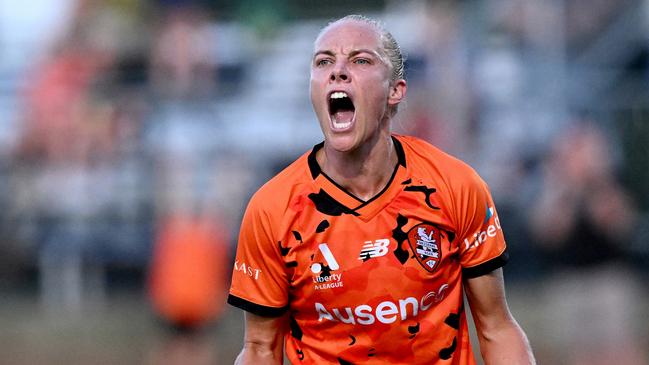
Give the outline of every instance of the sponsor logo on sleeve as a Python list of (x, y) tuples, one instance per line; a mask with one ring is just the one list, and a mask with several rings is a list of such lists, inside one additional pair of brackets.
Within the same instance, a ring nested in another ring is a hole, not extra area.
[(487, 204), (485, 218), (483, 222), (483, 224), (486, 224), (494, 215), (494, 207), (489, 207)]
[(471, 239), (465, 238), (464, 241), (465, 249), (467, 250), (474, 249), (478, 247), (497, 235), (498, 231), (502, 231), (499, 219), (495, 211), (494, 207), (487, 206), (486, 212), (486, 216), (484, 221), (483, 226), (481, 231), (475, 233)]
[(234, 271), (248, 276), (254, 279), (254, 280), (258, 280), (262, 271), (247, 264), (238, 260), (236, 260), (234, 264)]

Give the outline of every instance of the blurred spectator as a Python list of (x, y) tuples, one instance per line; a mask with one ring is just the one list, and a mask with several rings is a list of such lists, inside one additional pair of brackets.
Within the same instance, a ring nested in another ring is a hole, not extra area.
[(635, 210), (626, 191), (617, 181), (611, 153), (614, 148), (601, 130), (592, 124), (579, 124), (560, 137), (554, 146), (543, 166), (543, 173), (538, 200), (534, 202), (531, 214), (532, 232), (544, 251), (558, 268), (573, 267), (586, 268), (608, 263), (617, 263), (624, 260), (628, 249), (624, 244), (629, 243), (635, 221)]
[(206, 9), (190, 2), (186, 4), (170, 4), (165, 8), (159, 24), (154, 28), (153, 43), (150, 55), (150, 85), (156, 106), (154, 112), (148, 116), (147, 144), (154, 157), (155, 179), (153, 184), (156, 233), (152, 259), (148, 274), (149, 296), (155, 312), (171, 327), (195, 332), (217, 319), (223, 308), (229, 261), (230, 234), (234, 231), (232, 206), (242, 209), (238, 194), (228, 196), (222, 193), (246, 187), (246, 181), (234, 182), (236, 171), (223, 168), (223, 146), (221, 122), (218, 118), (216, 43), (214, 21), (206, 16)]
[(21, 152), (27, 159), (43, 159), (47, 162), (64, 162), (70, 159), (77, 160), (87, 154), (88, 148), (99, 147), (102, 145), (94, 145), (92, 140), (85, 139), (84, 133), (92, 133), (92, 125), (85, 118), (93, 115), (86, 112), (87, 101), (93, 82), (96, 82), (111, 61), (111, 56), (74, 36), (65, 40), (54, 56), (42, 65), (28, 91), (27, 102), (29, 106)]
[(641, 293), (635, 274), (626, 260), (636, 220), (635, 209), (626, 191), (617, 181), (611, 152), (615, 148), (610, 139), (595, 124), (582, 122), (577, 124), (558, 138), (544, 163), (540, 188), (529, 206), (530, 229), (533, 241), (546, 256), (547, 269), (554, 274), (545, 284), (547, 297), (546, 310), (547, 339), (555, 340), (560, 346), (552, 363), (575, 364), (644, 364), (638, 343), (636, 299)]
[(199, 215), (179, 211), (161, 220), (153, 253), (149, 277), (149, 294), (155, 311), (165, 323), (176, 329), (194, 331), (216, 320), (221, 313), (225, 302), (227, 276), (230, 261), (229, 248), (229, 235), (219, 220), (218, 215), (212, 213)]
[(472, 126), (473, 98), (474, 88), (470, 83), (467, 45), (462, 28), (460, 11), (461, 5), (452, 1), (437, 1), (435, 2), (411, 2), (406, 5), (398, 3), (401, 19), (397, 29), (404, 29), (400, 35), (398, 30), (395, 35), (403, 43), (406, 53), (406, 74), (409, 89), (401, 125), (397, 123), (396, 127), (430, 142), (443, 150), (465, 159), (471, 147), (470, 133)]
[(151, 79), (155, 91), (166, 97), (185, 97), (208, 96), (214, 92), (216, 85), (217, 70), (216, 57), (216, 39), (211, 31), (211, 23), (206, 16), (206, 10), (198, 6), (186, 4), (171, 6), (165, 9), (160, 23), (154, 33), (153, 48), (151, 56)]

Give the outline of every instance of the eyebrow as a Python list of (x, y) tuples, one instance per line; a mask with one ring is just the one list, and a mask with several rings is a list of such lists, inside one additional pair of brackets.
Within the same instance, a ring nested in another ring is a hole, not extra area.
[[(360, 49), (355, 49), (349, 52), (349, 53), (348, 57), (352, 57), (362, 53), (367, 53), (373, 55), (378, 58), (382, 60), (383, 59), (380, 54), (376, 51), (369, 49), (362, 48)], [(322, 55), (334, 56), (337, 54), (336, 53), (330, 50), (322, 50), (315, 52), (313, 58), (314, 60), (317, 56)]]

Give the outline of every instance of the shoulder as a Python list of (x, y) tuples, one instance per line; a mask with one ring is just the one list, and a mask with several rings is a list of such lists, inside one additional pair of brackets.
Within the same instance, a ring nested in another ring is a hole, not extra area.
[(277, 215), (281, 215), (285, 211), (289, 204), (292, 197), (296, 192), (302, 190), (298, 187), (308, 184), (310, 180), (310, 174), (308, 166), (308, 153), (305, 153), (261, 186), (252, 196), (249, 203), (249, 209), (262, 210)]
[(413, 175), (423, 178), (429, 177), (436, 180), (440, 180), (450, 187), (458, 188), (475, 187), (480, 187), (484, 185), (484, 181), (470, 165), (456, 157), (449, 154), (421, 139), (410, 136), (397, 136), (398, 140), (402, 143), (406, 157), (408, 163)]

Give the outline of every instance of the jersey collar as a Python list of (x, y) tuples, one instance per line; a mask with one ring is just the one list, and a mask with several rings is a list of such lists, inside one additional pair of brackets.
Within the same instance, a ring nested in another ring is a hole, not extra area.
[(404, 185), (402, 183), (408, 179), (406, 156), (402, 145), (397, 137), (392, 136), (398, 160), (391, 177), (385, 187), (378, 193), (367, 201), (362, 200), (346, 190), (323, 172), (318, 163), (316, 157), (316, 153), (324, 146), (324, 142), (315, 145), (308, 157), (308, 166), (317, 191), (316, 195), (321, 199), (327, 200), (329, 204), (340, 206), (334, 211), (354, 215), (365, 221), (369, 220), (384, 208), (402, 189)]

